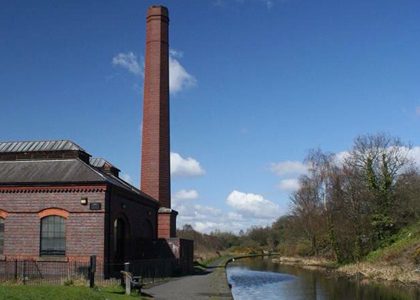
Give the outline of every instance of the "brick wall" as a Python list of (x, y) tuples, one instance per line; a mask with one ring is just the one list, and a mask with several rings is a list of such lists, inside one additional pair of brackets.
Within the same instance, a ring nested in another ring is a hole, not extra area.
[(110, 212), (109, 243), (109, 252), (111, 261), (115, 258), (114, 245), (114, 223), (117, 218), (121, 218), (126, 223), (126, 233), (127, 241), (125, 245), (125, 259), (139, 259), (146, 258), (143, 250), (138, 247), (142, 244), (141, 239), (157, 239), (157, 217), (158, 203), (148, 199), (144, 199), (140, 196), (135, 195), (113, 188), (110, 195), (111, 199), (110, 204)]
[[(27, 187), (13, 188), (0, 188), (0, 211), (5, 212), (5, 237), (4, 254), (1, 258), (10, 260), (15, 258), (40, 259), (40, 231), (41, 219), (46, 211), (51, 210), (53, 214), (59, 214), (60, 210), (64, 211), (66, 230), (66, 259), (71, 260), (87, 260), (90, 255), (97, 255), (98, 261), (104, 260), (105, 256), (109, 255), (108, 263), (114, 261), (114, 221), (118, 218), (123, 219), (126, 224), (126, 230), (125, 259), (138, 259), (145, 258), (140, 246), (144, 244), (140, 240), (157, 238), (157, 217), (158, 203), (135, 194), (111, 187), (83, 186), (85, 187), (57, 187), (31, 188)], [(101, 204), (101, 210), (90, 210), (89, 204), (95, 202)], [(88, 205), (81, 205), (81, 198), (88, 198)]]
[(171, 238), (176, 237), (176, 219), (178, 212), (175, 211), (170, 209), (165, 208), (161, 208), (158, 213), (158, 238)]
[[(5, 238), (3, 259), (25, 258), (32, 259), (40, 259), (40, 229), (42, 213), (45, 209), (55, 208), (64, 210), (69, 213), (65, 223), (66, 237), (66, 258), (71, 260), (87, 259), (89, 255), (97, 255), (99, 259), (103, 259), (104, 251), (104, 224), (105, 202), (105, 187), (91, 186), (81, 187), (28, 188), (0, 188), (0, 209), (8, 213), (5, 219)], [(80, 201), (82, 197), (87, 198), (89, 203), (96, 202), (101, 203), (101, 210), (90, 211), (89, 205), (81, 205)]]
[(174, 258), (178, 259), (179, 263), (179, 267), (180, 267), (183, 273), (189, 273), (193, 271), (193, 260), (194, 244), (192, 240), (183, 239), (177, 238), (169, 238), (164, 240), (171, 251)]

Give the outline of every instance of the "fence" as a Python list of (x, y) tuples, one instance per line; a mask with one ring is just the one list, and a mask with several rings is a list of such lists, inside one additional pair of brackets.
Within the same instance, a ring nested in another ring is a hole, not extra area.
[(67, 279), (84, 279), (88, 277), (89, 263), (87, 262), (83, 262), (73, 261), (71, 262), (51, 261), (17, 260), (12, 261), (0, 261), (0, 281), (20, 281), (25, 284), (29, 283), (34, 284), (45, 282), (52, 283), (60, 283)]
[[(89, 262), (83, 261), (46, 261), (24, 260), (15, 260), (13, 261), (0, 261), (0, 281), (17, 281), (26, 284), (40, 284), (44, 283), (55, 284), (60, 284), (68, 280), (89, 280)], [(180, 272), (178, 259), (149, 259), (147, 260), (138, 260), (130, 261), (126, 263), (110, 263), (96, 262), (96, 273), (95, 280), (97, 283), (104, 284), (116, 281), (111, 278), (121, 279), (121, 270), (127, 270), (137, 276), (141, 276), (144, 282), (153, 282), (160, 279), (176, 275)]]
[(126, 269), (137, 276), (141, 276), (144, 280), (148, 280), (154, 282), (155, 279), (171, 277), (180, 273), (179, 262), (175, 259), (151, 259), (147, 260), (138, 260), (129, 262), (129, 267), (125, 266)]

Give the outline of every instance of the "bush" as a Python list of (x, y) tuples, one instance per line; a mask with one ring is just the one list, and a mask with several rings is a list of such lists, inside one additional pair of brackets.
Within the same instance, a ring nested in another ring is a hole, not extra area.
[(63, 284), (65, 286), (73, 286), (74, 285), (74, 281), (72, 279), (68, 279), (64, 281)]
[(296, 246), (295, 250), (298, 255), (303, 256), (309, 256), (313, 254), (312, 251), (312, 246), (310, 242), (306, 240), (300, 240), (296, 245)]

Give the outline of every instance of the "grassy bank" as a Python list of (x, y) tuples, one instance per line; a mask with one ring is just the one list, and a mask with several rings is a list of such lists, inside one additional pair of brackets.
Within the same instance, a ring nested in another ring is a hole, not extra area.
[(304, 268), (313, 268), (333, 270), (336, 272), (346, 276), (359, 278), (370, 281), (386, 281), (412, 285), (420, 285), (420, 222), (400, 231), (399, 233), (391, 237), (383, 243), (383, 247), (370, 253), (361, 261), (357, 263), (353, 263), (340, 266), (333, 261), (318, 257), (284, 257), (274, 258), (273, 262), (285, 264), (297, 265)]
[(278, 263), (291, 265), (295, 265), (299, 266), (303, 268), (307, 268), (314, 269), (312, 268), (327, 269), (337, 269), (338, 265), (333, 261), (320, 257), (289, 257), (281, 256), (279, 257), (273, 258), (272, 261)]
[(75, 286), (67, 286), (45, 285), (34, 286), (20, 285), (4, 284), (0, 286), (0, 299), (17, 300), (73, 300), (77, 299), (84, 300), (117, 300), (140, 299), (148, 299), (146, 298), (140, 298), (136, 292), (129, 296), (125, 295), (123, 290), (120, 286), (98, 287), (100, 288), (91, 289), (87, 287)]
[(339, 268), (338, 271), (353, 276), (361, 276), (367, 279), (394, 281), (407, 284), (413, 284), (420, 285), (420, 222), (400, 231), (399, 233), (393, 236), (387, 241), (385, 241), (385, 246), (377, 250), (372, 252), (362, 261), (358, 263), (346, 265)]

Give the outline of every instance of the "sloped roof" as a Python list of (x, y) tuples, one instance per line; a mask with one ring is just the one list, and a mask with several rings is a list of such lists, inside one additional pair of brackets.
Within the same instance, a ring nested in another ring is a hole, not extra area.
[(90, 157), (89, 161), (90, 165), (91, 165), (97, 168), (102, 168), (106, 165), (115, 169), (119, 171), (121, 171), (111, 163), (108, 161), (102, 158), (96, 158)]
[(95, 171), (79, 159), (65, 159), (63, 160), (36, 160), (0, 161), (0, 184), (21, 183), (52, 183), (65, 182), (69, 183), (82, 182), (96, 182), (105, 181), (105, 177), (100, 172)]
[(92, 166), (100, 168), (104, 166), (107, 162), (105, 159), (101, 158), (95, 158), (91, 157), (89, 162)]
[(41, 184), (64, 184), (87, 183), (108, 183), (130, 192), (134, 193), (157, 203), (157, 201), (122, 179), (111, 174), (106, 173), (93, 167), (79, 159), (75, 158), (74, 159), (42, 160), (27, 160), (5, 161), (0, 161), (0, 186), (32, 185)]
[[(108, 183), (130, 192), (140, 195), (157, 203), (157, 201), (129, 183), (116, 176), (110, 172), (105, 172), (104, 166), (119, 170), (109, 162), (102, 158), (90, 158), (89, 163), (79, 157), (57, 158), (33, 158), (31, 156), (20, 159), (15, 157), (12, 159), (0, 160), (0, 186), (34, 185), (39, 184), (45, 185), (52, 184), (101, 183)], [(72, 141), (66, 140), (56, 140), (52, 141), (28, 141), (0, 142), (0, 154), (26, 154), (32, 152), (50, 152), (59, 153), (59, 151), (80, 151), (90, 156), (85, 150)]]
[(51, 141), (20, 141), (0, 142), (0, 153), (4, 153), (9, 152), (9, 153), (28, 152), (51, 151), (80, 151), (87, 152), (75, 143), (71, 141), (67, 140), (53, 140)]

